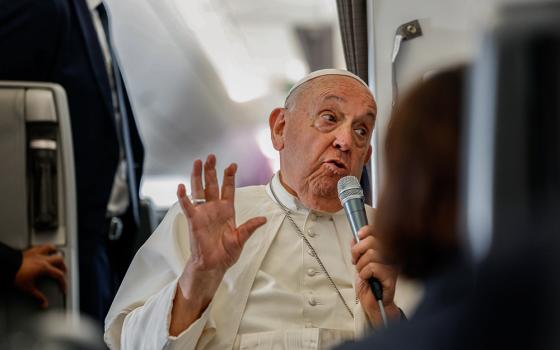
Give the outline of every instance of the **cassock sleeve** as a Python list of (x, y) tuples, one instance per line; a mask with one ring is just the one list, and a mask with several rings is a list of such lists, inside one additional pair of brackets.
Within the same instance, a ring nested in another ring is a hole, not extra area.
[(127, 315), (122, 326), (121, 341), (121, 349), (125, 350), (132, 349), (177, 349), (186, 350), (195, 349), (203, 332), (215, 333), (215, 327), (209, 324), (209, 317), (211, 306), (210, 304), (199, 319), (194, 322), (191, 326), (176, 337), (169, 335), (169, 328), (174, 297), (177, 290), (177, 281), (174, 282), (165, 287), (161, 292), (151, 298), (141, 307), (135, 309)]
[(211, 303), (200, 318), (196, 321), (186, 330), (177, 337), (169, 336), (169, 326), (173, 301), (177, 287), (177, 281), (189, 256), (188, 229), (187, 222), (177, 203), (169, 211), (160, 225), (148, 240), (140, 249), (134, 258), (106, 318), (105, 327), (105, 341), (110, 348), (127, 350), (132, 349), (194, 349), (197, 345), (202, 335), (209, 335), (203, 339), (208, 342), (216, 331), (210, 316)]
[(0, 289), (6, 290), (12, 288), (13, 288), (15, 276), (21, 265), (23, 257), (21, 251), (13, 249), (6, 245), (0, 242)]

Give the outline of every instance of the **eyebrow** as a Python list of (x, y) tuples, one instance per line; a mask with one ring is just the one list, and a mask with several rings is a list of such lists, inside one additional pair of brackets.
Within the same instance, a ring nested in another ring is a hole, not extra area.
[(375, 123), (376, 119), (376, 111), (377, 113), (376, 109), (375, 112), (367, 112), (366, 115), (368, 115), (372, 117)]
[[(346, 99), (340, 96), (330, 94), (332, 95), (330, 95), (325, 96), (322, 100), (322, 102), (325, 102), (329, 100), (334, 100), (337, 102), (346, 102)], [(364, 115), (368, 116), (368, 115), (372, 117), (374, 121), (376, 121), (376, 117), (377, 109), (374, 108), (373, 111), (369, 111)]]

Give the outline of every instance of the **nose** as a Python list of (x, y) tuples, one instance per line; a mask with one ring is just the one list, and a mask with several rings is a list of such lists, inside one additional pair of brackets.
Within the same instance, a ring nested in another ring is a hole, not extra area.
[(346, 152), (350, 150), (353, 142), (352, 128), (346, 127), (340, 127), (335, 130), (335, 137), (333, 142), (333, 146), (341, 151)]

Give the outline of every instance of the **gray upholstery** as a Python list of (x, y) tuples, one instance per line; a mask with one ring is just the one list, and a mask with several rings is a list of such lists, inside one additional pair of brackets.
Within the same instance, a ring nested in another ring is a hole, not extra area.
[[(78, 315), (78, 287), (76, 204), (72, 142), (69, 113), (64, 89), (57, 84), (0, 81), (0, 162), (0, 209), (0, 241), (14, 248), (23, 250), (33, 245), (48, 243), (54, 244), (64, 256), (68, 270), (68, 290), (66, 295), (62, 294), (54, 281), (45, 281), (40, 287), (49, 299), (50, 310), (63, 309), (66, 313)], [(4, 331), (15, 328), (19, 319), (28, 319), (30, 315), (40, 312), (32, 299), (24, 298), (15, 293), (0, 303), (0, 329)], [(32, 155), (37, 150), (51, 152), (54, 166), (49, 173), (55, 175), (39, 183), (33, 176), (33, 170), (39, 168)], [(37, 212), (36, 208), (43, 204), (37, 202), (44, 199), (45, 192), (53, 195), (49, 203), (56, 203), (51, 213), (55, 213), (52, 227), (36, 225), (33, 216)], [(33, 191), (42, 191), (41, 196)]]

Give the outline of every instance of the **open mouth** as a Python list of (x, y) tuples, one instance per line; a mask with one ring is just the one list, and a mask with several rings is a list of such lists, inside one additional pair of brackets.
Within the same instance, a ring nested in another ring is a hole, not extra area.
[(329, 160), (324, 163), (331, 164), (336, 169), (342, 170), (346, 170), (347, 168), (345, 164), (343, 162), (336, 160), (332, 159), (334, 160)]
[(334, 160), (330, 160), (332, 161), (328, 161), (331, 163), (338, 167), (339, 168), (344, 169), (347, 167), (342, 163), (341, 162)]

